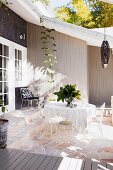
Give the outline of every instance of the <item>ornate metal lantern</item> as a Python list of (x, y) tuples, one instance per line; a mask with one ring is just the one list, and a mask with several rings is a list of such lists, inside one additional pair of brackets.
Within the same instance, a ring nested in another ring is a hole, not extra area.
[(110, 55), (110, 47), (108, 41), (104, 40), (102, 43), (101, 48), (101, 59), (102, 67), (105, 68), (107, 67), (109, 61)]

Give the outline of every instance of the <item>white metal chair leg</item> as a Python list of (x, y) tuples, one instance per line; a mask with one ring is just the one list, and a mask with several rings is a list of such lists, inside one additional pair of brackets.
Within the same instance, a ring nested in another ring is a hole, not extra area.
[(32, 108), (32, 102), (33, 104), (32, 100), (30, 102)]
[(41, 111), (40, 116), (43, 118), (45, 118), (43, 110), (40, 106), (39, 108), (40, 113)]
[(31, 108), (32, 112), (34, 110), (33, 107), (33, 100), (30, 101)]
[(99, 127), (100, 135), (103, 136), (102, 129), (102, 125), (97, 126)]
[(4, 118), (4, 112), (2, 115), (2, 118)]
[(28, 99), (28, 110), (29, 108), (29, 103), (30, 101)]

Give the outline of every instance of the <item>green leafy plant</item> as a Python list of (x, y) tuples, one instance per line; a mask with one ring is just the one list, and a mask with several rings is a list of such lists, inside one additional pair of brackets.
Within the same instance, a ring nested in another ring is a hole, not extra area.
[[(9, 12), (9, 7), (8, 9), (9, 5), (13, 4), (7, 1), (9, 0), (3, 0), (5, 1), (1, 0), (0, 1), (0, 9), (1, 11), (3, 7), (6, 11), (8, 16), (10, 15)], [(9, 19), (8, 18), (8, 20), (9, 20)]]
[(60, 100), (63, 102), (66, 101), (68, 106), (69, 105), (70, 105), (75, 97), (76, 99), (80, 100), (81, 99), (81, 95), (79, 90), (76, 89), (76, 84), (71, 85), (70, 83), (70, 85), (68, 84), (63, 87), (60, 87), (60, 90), (59, 91), (54, 93), (56, 96), (57, 94), (58, 99), (57, 97), (57, 101), (61, 101)]
[(4, 3), (5, 7), (6, 11), (7, 10), (9, 5), (13, 3), (8, 2), (8, 0), (2, 1), (4, 0), (0, 0), (0, 9)]
[(6, 113), (4, 112), (8, 110), (7, 109), (5, 105), (4, 106), (4, 102), (1, 98), (0, 100), (0, 104), (1, 112), (4, 113)]

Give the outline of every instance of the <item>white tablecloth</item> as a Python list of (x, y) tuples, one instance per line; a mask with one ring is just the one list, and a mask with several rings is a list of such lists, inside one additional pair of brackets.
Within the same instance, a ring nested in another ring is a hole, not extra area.
[(76, 129), (80, 130), (80, 127), (83, 131), (87, 126), (87, 119), (89, 116), (92, 117), (96, 116), (96, 106), (92, 105), (93, 104), (89, 104), (79, 105), (79, 104), (75, 107), (74, 108), (66, 107), (66, 103), (60, 102), (49, 102), (45, 105), (44, 109), (45, 117), (49, 115), (48, 114), (52, 116), (52, 117), (58, 115), (56, 116), (60, 116), (67, 120), (71, 120), (71, 121)]

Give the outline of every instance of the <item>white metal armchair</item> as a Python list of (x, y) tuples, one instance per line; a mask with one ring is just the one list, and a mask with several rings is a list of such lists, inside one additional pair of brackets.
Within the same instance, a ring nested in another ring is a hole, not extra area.
[(104, 113), (105, 107), (105, 103), (103, 103), (98, 109), (98, 114), (96, 115), (97, 116), (89, 120), (91, 121), (87, 122), (89, 123), (90, 128), (92, 128), (92, 126), (98, 126), (101, 136), (103, 135), (102, 130), (102, 126)]

